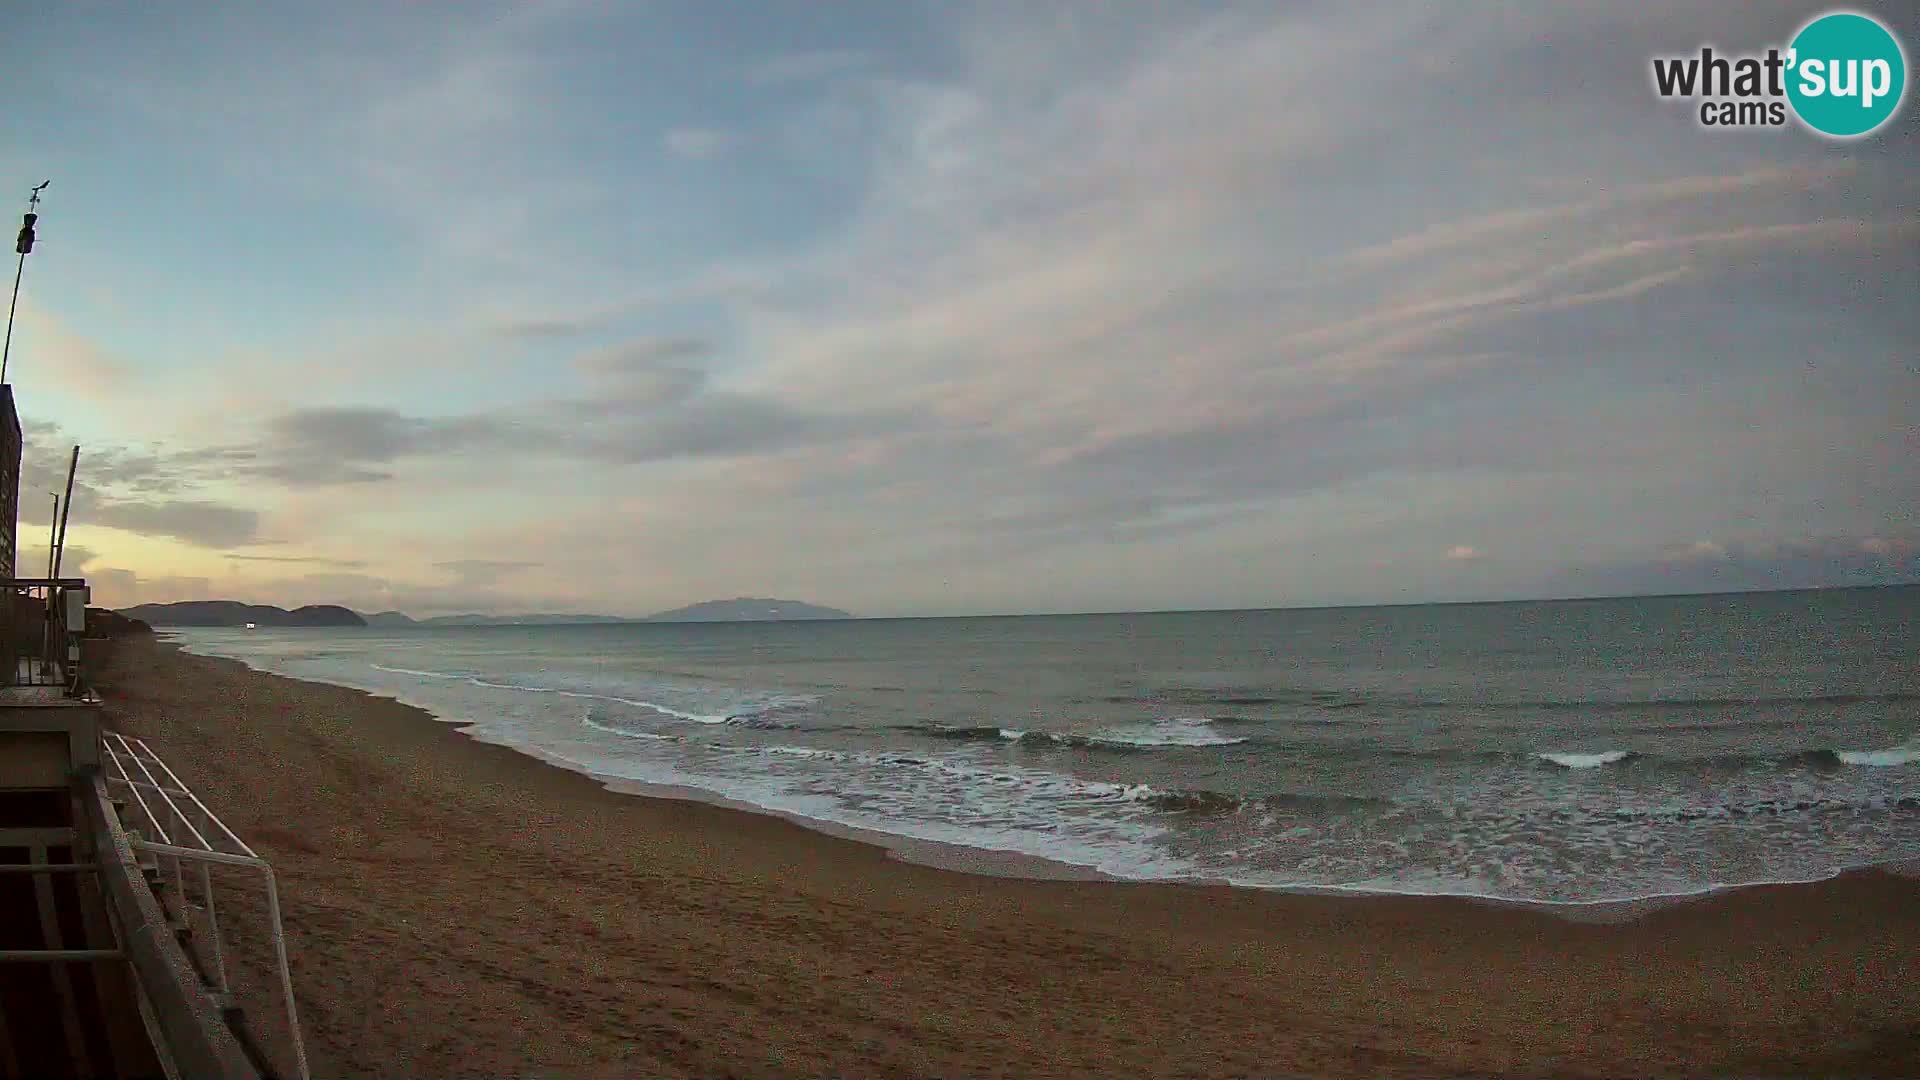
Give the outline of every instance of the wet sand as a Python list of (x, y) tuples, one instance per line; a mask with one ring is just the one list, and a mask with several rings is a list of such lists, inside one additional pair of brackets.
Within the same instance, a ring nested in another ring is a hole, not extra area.
[[(354, 690), (290, 680), (139, 639), (113, 643), (97, 676), (117, 725), (144, 738), (277, 868), (308, 1048), (318, 1076), (1532, 1076), (1920, 1076), (1920, 880), (1867, 870), (1819, 884), (1753, 887), (1600, 924), (1461, 899), (1293, 895), (1215, 886), (1014, 880), (905, 863), (877, 847), (724, 806), (611, 792), (591, 779), (470, 738), (419, 710)], [(254, 1022), (284, 1062), (261, 910), (237, 875), (219, 894)]]

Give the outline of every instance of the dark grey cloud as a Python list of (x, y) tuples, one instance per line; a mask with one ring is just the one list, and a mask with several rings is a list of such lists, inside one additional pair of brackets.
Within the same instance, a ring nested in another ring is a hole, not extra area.
[(259, 522), (257, 512), (208, 501), (187, 499), (162, 501), (102, 499), (89, 505), (76, 491), (74, 515), (78, 520), (146, 535), (167, 537), (198, 546), (213, 548), (226, 548), (248, 544), (257, 534)]
[(577, 367), (590, 374), (615, 376), (650, 373), (665, 364), (695, 360), (709, 355), (713, 348), (706, 342), (691, 338), (647, 338), (618, 343), (584, 353), (577, 359)]
[(648, 339), (626, 342), (590, 351), (576, 358), (575, 367), (598, 384), (595, 395), (567, 403), (571, 411), (590, 416), (618, 416), (686, 401), (705, 391), (712, 381), (709, 372), (690, 363), (711, 353), (711, 345), (691, 338)]
[[(254, 542), (260, 523), (256, 511), (200, 496), (199, 489), (221, 471), (204, 452), (173, 453), (163, 449), (96, 446), (83, 448), (73, 488), (70, 524), (104, 526), (211, 548), (228, 548)], [(37, 425), (23, 431), (19, 518), (23, 525), (49, 525), (54, 492), (64, 492), (71, 445), (56, 426)]]
[(637, 464), (682, 458), (739, 456), (766, 453), (887, 429), (898, 422), (875, 415), (843, 415), (799, 409), (771, 399), (723, 391), (710, 391), (688, 399), (659, 406), (650, 401), (624, 405), (617, 401), (587, 401), (579, 406), (596, 417), (569, 440), (574, 451), (608, 463)]
[(377, 482), (392, 478), (392, 465), (403, 459), (466, 451), (500, 451), (529, 445), (536, 437), (501, 415), (475, 415), (431, 418), (406, 415), (395, 409), (359, 407), (308, 407), (270, 417), (256, 443), (227, 450), (240, 472), (295, 487)]
[(652, 362), (652, 358), (676, 355), (696, 345), (675, 343), (624, 359), (633, 361), (594, 395), (535, 402), (511, 411), (437, 417), (412, 416), (391, 408), (316, 407), (293, 410), (267, 419), (253, 443), (223, 449), (218, 456), (236, 473), (296, 487), (382, 482), (392, 479), (404, 461), (464, 455), (551, 457), (627, 465), (683, 458), (756, 455), (899, 427), (903, 419), (875, 413), (841, 413), (800, 408), (769, 397), (716, 388), (702, 370)]
[(225, 557), (232, 561), (278, 564), (303, 565), (320, 565), (346, 569), (358, 569), (367, 565), (365, 560), (351, 559), (342, 559), (314, 556), (275, 556), (229, 553)]
[(355, 462), (389, 463), (403, 456), (443, 452), (504, 437), (511, 427), (499, 418), (483, 416), (440, 418), (411, 417), (387, 408), (343, 407), (311, 407), (281, 414), (268, 421), (266, 443), (294, 453), (329, 452)]

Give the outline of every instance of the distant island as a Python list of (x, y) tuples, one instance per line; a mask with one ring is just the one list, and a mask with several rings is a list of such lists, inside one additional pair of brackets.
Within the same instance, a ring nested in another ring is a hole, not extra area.
[(191, 601), (163, 604), (144, 604), (119, 610), (122, 615), (159, 627), (241, 627), (251, 624), (261, 627), (361, 627), (386, 628), (509, 625), (566, 625), (647, 622), (757, 622), (850, 619), (856, 616), (839, 609), (792, 600), (742, 597), (729, 600), (707, 601), (637, 619), (593, 614), (540, 613), (511, 615), (458, 614), (416, 619), (395, 610), (364, 615), (338, 605), (312, 605), (290, 610), (268, 605), (254, 605), (231, 601)]
[(264, 627), (358, 627), (368, 625), (362, 617), (349, 609), (335, 605), (310, 605), (291, 610), (269, 605), (252, 605), (231, 601), (216, 600), (139, 605), (119, 610), (121, 614), (154, 626), (197, 627), (238, 627), (251, 623)]
[(743, 598), (709, 601), (651, 615), (646, 621), (657, 622), (784, 621), (851, 619), (856, 617), (846, 611), (797, 601), (768, 598)]

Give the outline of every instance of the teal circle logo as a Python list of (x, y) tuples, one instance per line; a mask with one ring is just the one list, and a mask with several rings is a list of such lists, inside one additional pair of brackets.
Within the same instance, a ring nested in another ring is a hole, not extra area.
[(1888, 29), (1871, 17), (1853, 12), (1835, 12), (1816, 18), (1800, 30), (1790, 44), (1787, 96), (1800, 120), (1815, 131), (1836, 138), (1852, 138), (1869, 134), (1887, 122), (1897, 111), (1906, 93), (1907, 65), (1901, 44)]

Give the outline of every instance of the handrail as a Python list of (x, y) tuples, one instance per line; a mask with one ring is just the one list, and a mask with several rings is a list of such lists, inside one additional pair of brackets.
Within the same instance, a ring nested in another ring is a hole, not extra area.
[[(104, 776), (105, 781), (123, 785), (158, 840), (129, 839), (131, 850), (171, 859), (183, 920), (195, 909), (188, 901), (182, 860), (196, 863), (218, 987), (223, 995), (230, 993), (209, 865), (222, 865), (257, 870), (264, 879), (271, 937), (294, 1056), (301, 1080), (311, 1080), (291, 977), (276, 878), (271, 866), (229, 828), (143, 740), (109, 732), (102, 735), (103, 752), (117, 775)], [(222, 851), (190, 820), (174, 796), (181, 795), (238, 851)], [(177, 837), (161, 824), (143, 791), (156, 793), (158, 801), (185, 830)], [(149, 766), (157, 766), (172, 783), (164, 785)], [(136, 781), (127, 767), (130, 761), (144, 778)]]
[(255, 1080), (257, 1073), (199, 985), (196, 974), (169, 930), (165, 911), (141, 879), (132, 845), (114, 810), (105, 775), (95, 773), (91, 778), (97, 845), (102, 866), (101, 878), (115, 913), (118, 944), (138, 976), (136, 986), (143, 1017), (151, 1017), (164, 1067), (176, 1064), (181, 1075), (212, 1080)]
[(247, 855), (259, 858), (257, 853), (206, 806), (194, 792), (177, 776), (166, 762), (151, 751), (142, 740), (135, 739), (134, 742), (151, 755), (151, 762), (161, 768), (180, 794), (184, 794), (199, 810), (203, 815), (223, 832), (229, 841)]

